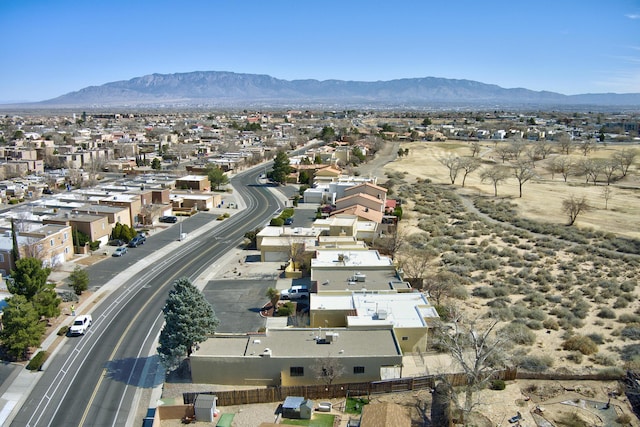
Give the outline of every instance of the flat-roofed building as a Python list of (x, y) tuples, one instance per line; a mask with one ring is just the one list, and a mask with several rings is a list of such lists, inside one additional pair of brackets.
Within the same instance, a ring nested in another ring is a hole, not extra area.
[(333, 383), (366, 382), (377, 381), (398, 373), (402, 364), (402, 352), (392, 329), (349, 330), (340, 328), (324, 329), (306, 329), (271, 329), (262, 334), (223, 336), (214, 336), (201, 343), (198, 349), (190, 356), (192, 381), (198, 383), (245, 385), (284, 386), (323, 384), (323, 380), (318, 378), (318, 372), (323, 360), (334, 359), (345, 368), (342, 374)]
[(176, 179), (175, 185), (176, 189), (189, 189), (199, 191), (209, 191), (211, 188), (211, 183), (206, 175), (187, 175)]
[(378, 251), (372, 250), (349, 250), (317, 249), (316, 257), (311, 260), (311, 280), (317, 282), (317, 293), (339, 294), (350, 293), (356, 291), (364, 291), (376, 293), (412, 292), (412, 287), (399, 276), (392, 260), (388, 257), (380, 255)]
[(376, 294), (360, 291), (355, 291), (348, 295), (310, 294), (310, 324), (311, 328), (320, 327), (346, 327), (350, 330), (393, 327), (403, 352), (426, 351), (429, 331), (439, 317), (436, 310), (428, 301), (425, 295), (419, 292), (403, 293), (380, 293)]

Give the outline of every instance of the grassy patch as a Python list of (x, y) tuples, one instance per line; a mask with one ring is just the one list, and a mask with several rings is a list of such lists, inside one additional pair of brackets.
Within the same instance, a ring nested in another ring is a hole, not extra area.
[(345, 410), (346, 413), (355, 414), (360, 414), (363, 406), (369, 403), (369, 399), (359, 398), (353, 398), (349, 397), (346, 401)]
[(285, 422), (289, 425), (305, 426), (314, 427), (333, 427), (334, 423), (335, 416), (328, 414), (323, 414), (313, 413), (311, 420), (299, 419), (291, 419), (287, 418)]

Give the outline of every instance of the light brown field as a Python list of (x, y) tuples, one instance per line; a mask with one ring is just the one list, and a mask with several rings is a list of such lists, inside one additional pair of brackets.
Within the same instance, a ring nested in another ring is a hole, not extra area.
[[(640, 178), (637, 167), (632, 167), (624, 180), (610, 185), (614, 194), (608, 202), (608, 209), (605, 210), (605, 200), (602, 194), (603, 185), (585, 184), (585, 178), (570, 176), (566, 184), (558, 173), (552, 181), (550, 173), (545, 166), (554, 155), (550, 155), (547, 159), (536, 163), (536, 171), (539, 176), (523, 185), (523, 197), (519, 198), (518, 181), (513, 177), (498, 185), (498, 197), (509, 200), (518, 205), (519, 215), (536, 220), (564, 224), (568, 221), (566, 215), (562, 210), (562, 200), (572, 195), (585, 196), (593, 209), (579, 216), (575, 226), (592, 228), (633, 238), (640, 238)], [(405, 172), (414, 177), (429, 178), (435, 183), (450, 184), (447, 168), (438, 161), (450, 153), (462, 156), (471, 156), (469, 143), (458, 141), (446, 142), (414, 142), (402, 144), (402, 148), (408, 148), (410, 154), (386, 165), (385, 170)], [(455, 187), (466, 193), (493, 195), (493, 186), (489, 183), (481, 183), (478, 169), (467, 177), (464, 190), (461, 186), (462, 177), (458, 176)], [(480, 158), (489, 165), (493, 162), (501, 165), (501, 160), (494, 152), (494, 142), (487, 141), (483, 146)], [(589, 154), (589, 158), (607, 158), (616, 151), (630, 146), (613, 146), (609, 145)], [(583, 156), (576, 152), (572, 155), (579, 161)]]

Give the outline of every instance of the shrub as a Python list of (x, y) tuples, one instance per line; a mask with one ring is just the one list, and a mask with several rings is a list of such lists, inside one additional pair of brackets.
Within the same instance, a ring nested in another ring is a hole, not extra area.
[(504, 380), (499, 379), (495, 379), (491, 381), (490, 385), (490, 389), (495, 390), (503, 390), (506, 388), (506, 384)]
[(495, 298), (495, 293), (493, 289), (489, 287), (485, 286), (481, 286), (483, 287), (478, 287), (473, 289), (472, 294), (474, 296), (482, 298)]
[(506, 335), (511, 341), (517, 344), (526, 345), (530, 345), (534, 344), (536, 338), (535, 333), (530, 330), (527, 326), (521, 323), (512, 323), (501, 329), (501, 333)]
[(553, 358), (547, 355), (541, 356), (536, 356), (530, 355), (522, 357), (518, 361), (518, 366), (526, 371), (535, 372), (543, 372), (553, 365)]
[(606, 307), (600, 310), (597, 314), (598, 318), (611, 319), (615, 319), (616, 315), (615, 311), (610, 308)]
[(613, 306), (613, 308), (625, 308), (629, 305), (629, 301), (625, 298), (621, 297), (618, 297), (614, 303)]
[(272, 226), (283, 226), (284, 224), (284, 219), (280, 217), (276, 217), (271, 219), (270, 224)]
[(636, 324), (631, 324), (633, 325), (626, 325), (622, 330), (620, 333), (621, 336), (634, 340), (640, 340), (640, 325)]
[(604, 366), (615, 366), (616, 364), (616, 358), (610, 355), (602, 354), (599, 353), (592, 356), (591, 359), (594, 363)]
[(278, 307), (277, 311), (277, 315), (280, 316), (289, 316), (295, 312), (295, 305), (291, 302), (287, 302), (279, 307)]
[(70, 328), (69, 326), (63, 326), (58, 330), (57, 335), (60, 336), (65, 336), (68, 332)]
[(593, 354), (598, 352), (598, 347), (596, 343), (590, 338), (586, 336), (579, 335), (575, 335), (565, 340), (562, 346), (564, 350), (573, 351), (578, 351), (584, 355), (588, 355)]
[(640, 315), (624, 313), (625, 314), (621, 314), (618, 318), (618, 321), (622, 323), (640, 323)]
[(40, 370), (42, 366), (46, 360), (48, 356), (47, 352), (45, 351), (39, 351), (29, 362), (26, 367), (26, 369), (31, 370)]
[(584, 355), (580, 352), (571, 352), (567, 357), (567, 359), (577, 364), (583, 363), (582, 362)]
[(601, 335), (603, 334), (595, 333), (591, 333), (586, 336), (592, 340), (592, 341), (598, 345), (604, 344), (604, 337)]
[(553, 330), (557, 330), (559, 329), (559, 325), (557, 321), (555, 319), (551, 318), (548, 318), (543, 321), (543, 327), (547, 329)]

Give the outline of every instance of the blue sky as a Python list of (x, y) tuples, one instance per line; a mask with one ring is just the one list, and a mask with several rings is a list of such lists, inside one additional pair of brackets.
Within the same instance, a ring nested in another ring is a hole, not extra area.
[(226, 71), (268, 75), (287, 80), (311, 78), (371, 81), (430, 76), (473, 80), (508, 88), (521, 87), (534, 90), (546, 90), (567, 94), (612, 92), (619, 93), (640, 93), (640, 0), (546, 0), (525, 2), (517, 0), (377, 1), (233, 0), (101, 0), (1, 0), (0, 5), (0, 101), (36, 101), (48, 99), (85, 87), (152, 74), (198, 71)]

